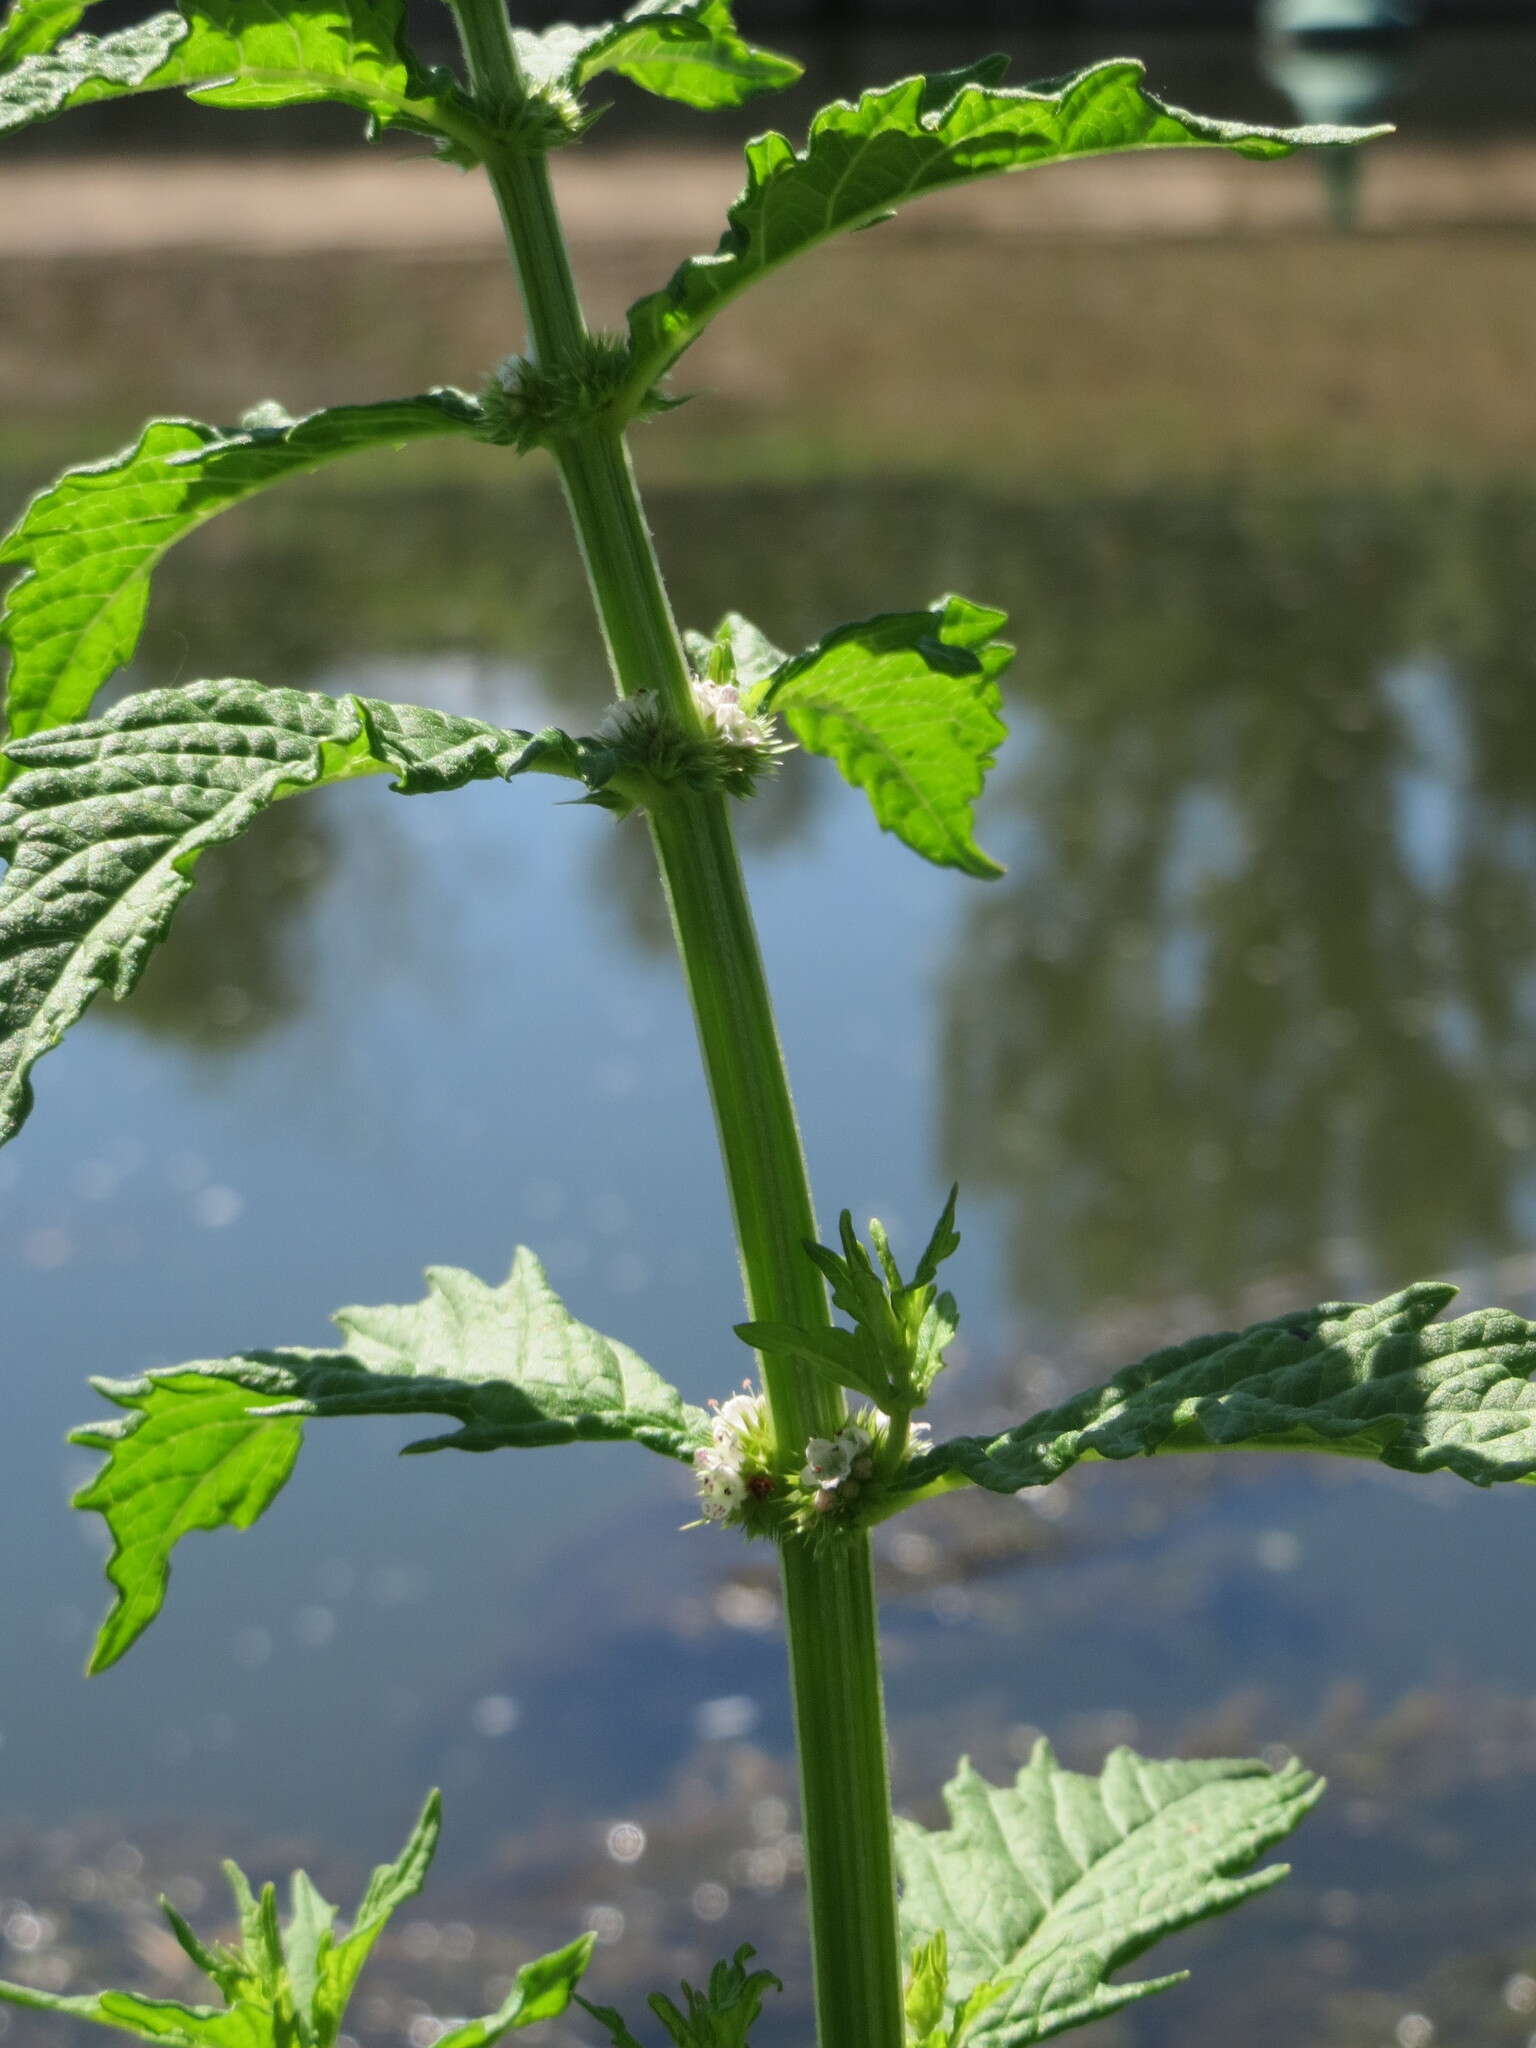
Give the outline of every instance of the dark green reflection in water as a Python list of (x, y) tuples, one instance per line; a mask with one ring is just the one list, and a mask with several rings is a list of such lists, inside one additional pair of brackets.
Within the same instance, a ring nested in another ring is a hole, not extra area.
[(1019, 857), (1011, 880), (973, 909), (949, 1000), (944, 1118), (957, 1171), (1006, 1190), (1019, 1206), (1015, 1253), (1020, 1297), (1071, 1312), (1103, 1295), (1216, 1292), (1263, 1272), (1335, 1268), (1351, 1284), (1385, 1283), (1519, 1238), (1530, 1132), (1536, 799), (1532, 561), (1536, 498), (1428, 494), (1286, 505), (1229, 497), (1068, 507), (1027, 521), (1012, 595), (1022, 643), (1016, 686), (1026, 725), (1004, 784)]

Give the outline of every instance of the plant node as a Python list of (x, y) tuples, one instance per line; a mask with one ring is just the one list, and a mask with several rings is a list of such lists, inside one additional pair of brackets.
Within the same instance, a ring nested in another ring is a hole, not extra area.
[(484, 414), (481, 437), (498, 445), (512, 445), (522, 454), (585, 431), (608, 416), (619, 426), (629, 417), (645, 417), (683, 402), (653, 390), (621, 418), (617, 405), (630, 382), (634, 351), (625, 337), (596, 332), (585, 337), (579, 347), (552, 363), (542, 363), (521, 355), (509, 355), (498, 366), (481, 395)]
[(924, 1448), (928, 1425), (911, 1421), (905, 1430), (893, 1429), (892, 1420), (876, 1407), (865, 1407), (832, 1438), (812, 1438), (806, 1447), (806, 1462), (795, 1483), (790, 1500), (789, 1527), (813, 1542), (882, 1519), (881, 1510), (890, 1495), (892, 1481), (911, 1457)]
[(644, 692), (615, 704), (599, 726), (594, 737), (615, 762), (608, 781), (636, 806), (643, 806), (665, 788), (681, 786), (701, 793), (722, 792), (742, 799), (752, 795), (759, 780), (774, 775), (788, 744), (779, 739), (773, 718), (749, 712), (742, 704), (735, 686), (693, 680), (692, 693), (702, 730), (688, 730), (654, 692)]

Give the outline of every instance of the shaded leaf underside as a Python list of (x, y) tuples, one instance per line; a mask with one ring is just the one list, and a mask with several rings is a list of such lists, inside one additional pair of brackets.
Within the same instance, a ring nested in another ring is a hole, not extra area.
[(1254, 158), (1281, 157), (1297, 147), (1353, 143), (1376, 131), (1318, 127), (1285, 130), (1209, 119), (1166, 105), (1143, 88), (1144, 66), (1126, 59), (1098, 64), (1054, 88), (1010, 89), (998, 85), (1007, 61), (995, 58), (962, 73), (908, 78), (852, 102), (836, 101), (815, 116), (803, 151), (774, 131), (747, 144), (747, 187), (729, 210), (727, 227), (716, 252), (688, 259), (662, 289), (636, 302), (628, 317), (636, 358), (629, 392), (637, 403), (694, 340), (711, 318), (759, 277), (834, 234), (870, 225), (915, 198), (985, 176), (1079, 156), (1168, 148), (1221, 148)]
[(586, 1441), (631, 1441), (684, 1461), (708, 1435), (707, 1418), (632, 1351), (574, 1319), (551, 1288), (535, 1255), (520, 1247), (507, 1282), (495, 1289), (456, 1269), (431, 1268), (427, 1297), (416, 1305), (344, 1309), (335, 1318), (347, 1343), (345, 1351), (273, 1350), (156, 1372), (131, 1382), (94, 1382), (127, 1416), (80, 1429), (71, 1440), (106, 1453), (107, 1462), (74, 1503), (105, 1516), (115, 1545), (106, 1573), (119, 1595), (96, 1646), (91, 1669), (102, 1669), (122, 1655), (163, 1604), (171, 1554), (179, 1538), (195, 1529), (250, 1526), (281, 1489), (300, 1447), (303, 1418), (429, 1414), (452, 1418), (455, 1431), (410, 1445), (409, 1450), (521, 1448)]
[(236, 837), (276, 801), (299, 790), (377, 772), (394, 772), (398, 790), (410, 794), (455, 788), (472, 779), (538, 770), (579, 774), (578, 749), (560, 733), (532, 735), (416, 708), (224, 681), (131, 696), (102, 719), (43, 732), (12, 744), (12, 758), (26, 770), (0, 797), (0, 851), (11, 863), (0, 885), (0, 1143), (14, 1135), (31, 1107), (30, 1071), (103, 989), (120, 999), (130, 991), (184, 896), (202, 852)]
[(1451, 1285), (1421, 1283), (1373, 1305), (1331, 1304), (1168, 1348), (1117, 1375), (1115, 1379), (996, 1438), (965, 1437), (939, 1445), (910, 1466), (906, 1483), (917, 1487), (951, 1471), (999, 1493), (1048, 1483), (1079, 1461), (1196, 1450), (1289, 1449), (1339, 1452), (1412, 1472), (1448, 1471), (1479, 1485), (1536, 1478), (1536, 1325), (1503, 1309), (1481, 1309), (1444, 1324), (1432, 1320), (1457, 1292)]
[(1275, 1773), (1256, 1761), (1150, 1762), (1123, 1748), (1112, 1752), (1098, 1778), (1063, 1770), (1042, 1741), (1011, 1787), (993, 1787), (964, 1762), (945, 1792), (950, 1828), (930, 1831), (907, 1819), (895, 1823), (904, 1934), (915, 1945), (942, 1929), (948, 1938), (949, 1996), (959, 2005), (983, 1984), (1003, 1986), (964, 2037), (975, 2048), (1018, 2048), (1104, 2015), (1180, 1980), (1176, 1976), (1113, 1986), (1106, 1979), (1163, 1937), (1233, 1907), (1284, 1876), (1284, 1865), (1252, 1872), (1253, 1862), (1294, 1827), (1321, 1795), (1321, 1782), (1294, 1762)]
[(83, 718), (101, 684), (132, 657), (142, 627), (152, 571), (172, 544), (220, 512), (271, 484), (349, 453), (445, 434), (476, 433), (481, 423), (480, 406), (460, 392), (440, 390), (397, 401), (328, 409), (296, 421), (225, 430), (181, 419), (151, 422), (134, 445), (103, 462), (70, 470), (36, 497), (0, 546), (0, 564), (22, 568), (0, 611), (0, 640), (12, 653), (7, 699), (8, 729), (13, 738)]

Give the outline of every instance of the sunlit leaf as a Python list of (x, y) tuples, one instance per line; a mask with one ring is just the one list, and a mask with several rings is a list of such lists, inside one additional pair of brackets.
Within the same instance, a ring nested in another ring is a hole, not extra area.
[(575, 1988), (589, 1964), (596, 1936), (589, 1933), (561, 1950), (535, 1960), (519, 1969), (505, 2000), (495, 2013), (460, 2025), (439, 2036), (435, 2048), (488, 2048), (508, 2031), (521, 2029), (561, 2015), (568, 2009), (575, 1994)]
[(31, 1109), (30, 1070), (103, 989), (120, 1000), (129, 993), (193, 882), (196, 862), (207, 849), (235, 838), (275, 802), (298, 791), (374, 773), (395, 773), (395, 787), (408, 795), (450, 789), (476, 778), (579, 770), (577, 746), (562, 735), (508, 731), (440, 713), (357, 698), (275, 690), (237, 679), (131, 696), (98, 721), (49, 730), (12, 744), (11, 756), (25, 771), (0, 797), (0, 851), (11, 861), (0, 887), (0, 1143), (13, 1136)]
[(1169, 1934), (1229, 1909), (1284, 1877), (1284, 1865), (1252, 1872), (1255, 1859), (1292, 1830), (1321, 1794), (1321, 1782), (1294, 1762), (1275, 1772), (1255, 1761), (1148, 1762), (1124, 1747), (1110, 1754), (1098, 1778), (1065, 1771), (1042, 1741), (1011, 1787), (993, 1787), (964, 1762), (944, 1793), (952, 1825), (936, 1832), (898, 1818), (896, 1839), (904, 1933), (915, 1944), (943, 1930), (947, 1949), (947, 1995), (958, 2007), (988, 1989), (961, 2037), (975, 2048), (1018, 2048), (1097, 2018), (1181, 1980), (1176, 1976), (1112, 1985), (1108, 1977)]
[(403, 40), (403, 0), (299, 0), (279, 9), (266, 0), (186, 0), (183, 8), (104, 36), (78, 35), (28, 58), (0, 78), (0, 132), (45, 120), (78, 106), (144, 92), (181, 88), (201, 104), (242, 108), (264, 108), (333, 100), (361, 109), (375, 125), (396, 125), (433, 135), (475, 141), (473, 125), (452, 89), (422, 71)]
[(1005, 733), (998, 680), (1014, 650), (995, 636), (1007, 615), (950, 595), (925, 611), (886, 614), (837, 629), (778, 667), (750, 697), (753, 708), (781, 715), (806, 749), (830, 757), (850, 784), (865, 791), (879, 824), (928, 860), (988, 879), (1003, 871), (973, 840), (973, 807)]
[(340, 2028), (354, 1985), (372, 1950), (396, 1910), (421, 1892), (436, 1853), (441, 1830), (441, 1797), (435, 1790), (430, 1794), (402, 1850), (393, 1861), (375, 1868), (347, 1935), (339, 1941), (322, 1942), (316, 1950), (315, 1987), (312, 2005), (317, 2031), (332, 2040)]
[(88, 1669), (99, 1672), (118, 1659), (161, 1609), (174, 1545), (193, 1530), (251, 1526), (287, 1481), (302, 1442), (302, 1426), (296, 1419), (254, 1427), (249, 1418), (250, 1398), (245, 1389), (188, 1372), (148, 1383), (102, 1384), (102, 1390), (130, 1412), (130, 1420), (89, 1426), (75, 1432), (72, 1441), (109, 1454), (101, 1472), (74, 1498), (74, 1506), (102, 1514), (115, 1543), (105, 1571), (118, 1596), (95, 1644)]
[(938, 1445), (908, 1467), (904, 1483), (919, 1487), (950, 1471), (1000, 1493), (1048, 1483), (1082, 1459), (1121, 1459), (1157, 1453), (1226, 1450), (1311, 1450), (1368, 1458), (1408, 1472), (1448, 1471), (1480, 1485), (1536, 1478), (1536, 1325), (1501, 1308), (1478, 1310), (1446, 1324), (1432, 1320), (1458, 1291), (1447, 1284), (1421, 1283), (1374, 1305), (1330, 1304), (1164, 1349), (1095, 1388), (997, 1438), (966, 1437)]
[(442, 434), (474, 433), (482, 421), (479, 406), (459, 392), (440, 390), (394, 402), (333, 408), (293, 421), (266, 407), (242, 430), (221, 429), (184, 420), (152, 421), (134, 445), (108, 460), (68, 471), (35, 498), (0, 546), (0, 564), (22, 567), (0, 611), (0, 640), (12, 653), (7, 699), (8, 729), (13, 738), (83, 718), (101, 684), (132, 657), (142, 627), (152, 572), (171, 545), (221, 511), (282, 479), (350, 453)]
[(50, 50), (74, 29), (92, 0), (15, 0), (0, 20), (0, 72), (25, 59)]
[(794, 60), (748, 43), (736, 29), (729, 0), (641, 0), (618, 21), (591, 28), (561, 24), (539, 34), (517, 31), (518, 54), (526, 75), (540, 86), (578, 90), (603, 73), (617, 73), (651, 93), (705, 110), (739, 105), (761, 93), (784, 88), (800, 77), (803, 67)]
[(475, 1452), (591, 1441), (631, 1441), (685, 1462), (708, 1434), (708, 1418), (627, 1347), (576, 1320), (553, 1291), (536, 1256), (519, 1247), (508, 1280), (494, 1288), (455, 1268), (430, 1268), (426, 1298), (414, 1305), (343, 1309), (335, 1317), (346, 1341), (345, 1351), (272, 1350), (154, 1372), (134, 1381), (93, 1383), (128, 1414), (120, 1420), (86, 1426), (72, 1440), (107, 1453), (107, 1463), (74, 1504), (104, 1514), (115, 1544), (106, 1572), (117, 1594), (90, 1665), (96, 1671), (118, 1659), (163, 1605), (173, 1548), (190, 1529), (249, 1526), (279, 1492), (300, 1446), (303, 1418), (415, 1414), (451, 1417), (458, 1429), (408, 1446), (413, 1453), (452, 1448)]
[(1352, 143), (1385, 131), (1319, 127), (1286, 130), (1206, 119), (1170, 106), (1143, 90), (1143, 65), (1126, 59), (1102, 63), (1052, 87), (1009, 89), (999, 85), (1007, 59), (992, 59), (965, 72), (907, 78), (852, 102), (837, 101), (817, 113), (802, 151), (773, 131), (747, 144), (747, 187), (729, 210), (727, 228), (715, 253), (687, 260), (662, 289), (640, 300), (629, 313), (636, 360), (629, 393), (636, 404), (721, 309), (766, 272), (839, 232), (869, 226), (915, 198), (978, 178), (1077, 156), (1178, 147), (1222, 148), (1259, 159), (1284, 156), (1296, 147)]

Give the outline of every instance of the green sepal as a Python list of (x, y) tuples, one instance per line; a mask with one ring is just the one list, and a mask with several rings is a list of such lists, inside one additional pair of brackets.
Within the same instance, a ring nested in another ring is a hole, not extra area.
[(272, 1350), (157, 1371), (127, 1382), (92, 1381), (126, 1415), (78, 1429), (70, 1440), (106, 1454), (106, 1463), (73, 1504), (103, 1514), (114, 1542), (106, 1573), (118, 1597), (99, 1634), (88, 1669), (99, 1672), (122, 1656), (163, 1605), (175, 1544), (191, 1530), (250, 1526), (275, 1498), (293, 1468), (306, 1418), (414, 1414), (449, 1416), (457, 1430), (407, 1445), (410, 1454), (449, 1448), (474, 1452), (583, 1442), (630, 1441), (685, 1463), (708, 1437), (708, 1418), (631, 1350), (575, 1319), (552, 1289), (535, 1254), (519, 1247), (508, 1280), (494, 1289), (456, 1268), (429, 1268), (427, 1296), (416, 1305), (341, 1309), (335, 1318), (347, 1343), (344, 1351)]
[(935, 1832), (898, 1817), (896, 1833), (903, 1930), (914, 1944), (945, 1934), (945, 1998), (954, 2001), (956, 2031), (938, 2034), (941, 2048), (962, 2039), (973, 2048), (1019, 2048), (1106, 2015), (1182, 1980), (1182, 1973), (1125, 1985), (1108, 1979), (1167, 1935), (1230, 1909), (1283, 1878), (1285, 1865), (1252, 1870), (1259, 1857), (1294, 1828), (1321, 1796), (1322, 1783), (1294, 1761), (1275, 1772), (1260, 1762), (1223, 1760), (1151, 1762), (1122, 1747), (1111, 1753), (1097, 1778), (1065, 1771), (1042, 1741), (1011, 1787), (991, 1786), (963, 1761), (944, 1794), (952, 1825)]
[[(1003, 872), (973, 838), (973, 809), (1007, 729), (1001, 717), (1000, 675), (1012, 657), (1013, 647), (995, 636), (1007, 620), (1003, 613), (951, 594), (924, 611), (885, 614), (834, 629), (811, 647), (783, 661), (745, 694), (750, 710), (782, 716), (804, 748), (832, 759), (848, 783), (865, 791), (879, 824), (929, 861), (987, 879)], [(745, 622), (737, 623), (730, 642), (733, 651), (743, 644)]]
[[(134, 444), (105, 461), (71, 469), (35, 497), (0, 545), (0, 564), (21, 567), (0, 611), (0, 640), (12, 654), (6, 708), (11, 738), (84, 718), (100, 685), (132, 657), (143, 625), (152, 573), (169, 547), (212, 517), (274, 483), (348, 454), (445, 434), (480, 434), (485, 426), (482, 407), (459, 391), (441, 389), (397, 401), (329, 408), (294, 421), (273, 405), (259, 408), (239, 430), (179, 419), (151, 421)], [(9, 771), (0, 759), (0, 783)]]
[(404, 795), (443, 791), (483, 777), (509, 778), (534, 770), (569, 775), (585, 760), (580, 744), (553, 733), (534, 735), (416, 707), (282, 690), (233, 679), (131, 696), (97, 721), (50, 729), (11, 744), (11, 758), (25, 771), (0, 796), (0, 850), (11, 862), (0, 886), (0, 1144), (14, 1136), (32, 1107), (30, 1072), (103, 989), (119, 1000), (130, 992), (192, 883), (202, 853), (238, 836), (274, 803), (301, 790), (387, 772)]
[[(730, 1961), (719, 1961), (712, 1970), (707, 1986), (701, 1990), (685, 1982), (681, 1986), (687, 2011), (680, 2010), (670, 1997), (661, 1993), (651, 1994), (647, 2001), (653, 2014), (661, 2021), (674, 2048), (749, 2048), (748, 2033), (759, 2017), (768, 1990), (782, 1991), (781, 1980), (766, 1970), (749, 1971), (746, 1966), (756, 1953), (752, 1946), (743, 1943)], [(641, 2048), (616, 2009), (596, 2006), (577, 1998), (586, 2012), (608, 2029), (612, 2048)]]
[(616, 73), (650, 93), (706, 111), (740, 105), (759, 94), (788, 87), (802, 75), (803, 67), (793, 59), (752, 45), (737, 33), (729, 0), (640, 0), (616, 22), (580, 28), (564, 23), (538, 34), (521, 30), (514, 33), (524, 75), (537, 91), (577, 92), (604, 73)]
[(736, 1335), (762, 1353), (796, 1359), (828, 1373), (842, 1386), (857, 1388), (888, 1414), (909, 1413), (923, 1405), (944, 1362), (943, 1353), (957, 1332), (959, 1316), (953, 1297), (936, 1286), (938, 1268), (961, 1244), (954, 1223), (958, 1186), (953, 1188), (910, 1282), (904, 1280), (882, 1225), (873, 1219), (868, 1227), (880, 1269), (859, 1240), (847, 1210), (839, 1218), (841, 1253), (811, 1242), (804, 1249), (830, 1284), (833, 1306), (849, 1318), (854, 1328), (813, 1329), (769, 1321), (737, 1324)]
[(983, 177), (1072, 157), (1146, 149), (1217, 147), (1255, 158), (1281, 157), (1298, 148), (1355, 143), (1389, 131), (1330, 127), (1283, 129), (1213, 120), (1168, 105), (1143, 89), (1144, 66), (1132, 60), (1110, 60), (1057, 83), (1022, 90), (1001, 87), (1002, 59), (956, 73), (910, 77), (851, 102), (835, 101), (814, 116), (804, 148), (797, 152), (784, 135), (771, 131), (747, 144), (747, 187), (729, 210), (727, 227), (715, 252), (687, 260), (664, 287), (630, 307), (629, 322), (635, 346), (634, 398), (655, 384), (720, 310), (763, 275), (835, 234), (871, 225), (915, 198)]
[(78, 35), (26, 57), (0, 78), (0, 131), (27, 126), (80, 106), (139, 93), (180, 88), (200, 104), (238, 108), (268, 108), (327, 101), (350, 105), (366, 113), (371, 131), (390, 124), (470, 147), (479, 139), (478, 124), (450, 79), (423, 71), (403, 39), (404, 0), (307, 0), (302, 12), (285, 13), (260, 0), (184, 0), (182, 11), (163, 13), (108, 36)]
[(1406, 1472), (1448, 1471), (1479, 1485), (1536, 1480), (1536, 1325), (1503, 1309), (1483, 1309), (1444, 1324), (1433, 1320), (1458, 1291), (1448, 1284), (1421, 1283), (1373, 1305), (1328, 1304), (1166, 1348), (1112, 1379), (996, 1438), (964, 1437), (936, 1445), (905, 1468), (901, 1485), (920, 1488), (951, 1474), (1003, 1494), (1048, 1483), (1081, 1460), (1214, 1450), (1310, 1450), (1367, 1458)]

